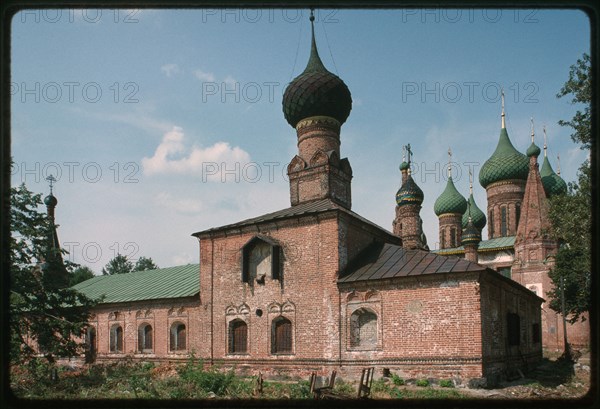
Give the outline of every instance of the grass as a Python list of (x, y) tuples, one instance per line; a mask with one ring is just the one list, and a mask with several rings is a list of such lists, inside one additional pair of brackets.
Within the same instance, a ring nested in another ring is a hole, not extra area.
[[(106, 364), (96, 364), (77, 370), (53, 367), (42, 360), (34, 359), (27, 365), (11, 367), (11, 389), (17, 397), (28, 399), (212, 399), (226, 398), (231, 399), (312, 399), (309, 382), (305, 380), (280, 382), (270, 380), (264, 382), (262, 395), (255, 392), (256, 377), (237, 377), (232, 370), (224, 370), (216, 366), (208, 368), (204, 366), (203, 362), (192, 357), (188, 362), (177, 367), (176, 371), (171, 368), (157, 367), (153, 364), (126, 362)], [(459, 398), (463, 396), (457, 390), (426, 387), (417, 389), (404, 386), (404, 379), (394, 375), (391, 380), (378, 379), (372, 383), (372, 398), (387, 399), (438, 399)], [(334, 392), (351, 400), (356, 395), (356, 384), (337, 380)], [(58, 379), (52, 381), (50, 375), (53, 369), (58, 370)], [(170, 373), (166, 374), (164, 369), (170, 369)]]

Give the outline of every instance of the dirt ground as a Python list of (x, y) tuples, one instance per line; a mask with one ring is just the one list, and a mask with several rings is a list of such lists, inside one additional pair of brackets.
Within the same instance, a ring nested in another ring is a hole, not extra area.
[(461, 393), (478, 398), (517, 399), (575, 399), (583, 397), (589, 390), (591, 373), (590, 358), (589, 351), (585, 351), (574, 364), (565, 362), (556, 357), (544, 358), (543, 362), (533, 371), (524, 377), (500, 384), (497, 389), (460, 389)]

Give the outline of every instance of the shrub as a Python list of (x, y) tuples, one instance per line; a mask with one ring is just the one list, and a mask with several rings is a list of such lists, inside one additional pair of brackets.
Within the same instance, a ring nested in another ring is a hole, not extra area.
[(310, 381), (302, 380), (297, 383), (290, 385), (290, 397), (293, 399), (306, 399), (311, 397), (310, 390)]
[(425, 387), (429, 386), (430, 383), (429, 382), (427, 379), (418, 379), (415, 384), (420, 387)]
[(334, 391), (340, 394), (345, 395), (353, 395), (355, 392), (355, 386), (354, 388), (352, 384), (346, 382), (340, 381), (335, 383)]
[(405, 385), (405, 380), (396, 374), (392, 374), (391, 376), (392, 382), (393, 380), (394, 385), (399, 386)]
[(381, 379), (374, 380), (372, 385), (371, 390), (374, 393), (385, 393), (389, 394), (391, 390), (390, 385), (387, 383), (385, 381), (382, 377)]
[(224, 396), (227, 392), (228, 388), (232, 386), (235, 379), (235, 375), (232, 369), (226, 372), (220, 372), (217, 368), (213, 367), (207, 370), (203, 370), (203, 361), (197, 359), (192, 355), (186, 364), (182, 367), (178, 368), (178, 372), (180, 379), (186, 383), (190, 383), (196, 386), (200, 391), (202, 393), (206, 394), (212, 392), (218, 396)]
[(439, 381), (439, 386), (445, 388), (450, 388), (454, 387), (454, 382), (453, 384), (452, 380), (447, 379), (444, 379)]

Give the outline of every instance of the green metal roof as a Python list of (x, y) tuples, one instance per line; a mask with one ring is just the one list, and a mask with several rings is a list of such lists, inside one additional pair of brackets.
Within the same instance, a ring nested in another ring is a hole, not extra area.
[[(501, 250), (514, 248), (515, 236), (510, 236), (506, 237), (499, 237), (492, 239), (481, 241), (478, 248), (478, 252), (497, 251)], [(443, 255), (458, 254), (464, 253), (464, 246), (435, 250), (433, 252)]]
[(527, 150), (525, 154), (529, 157), (533, 157), (532, 156), (538, 157), (540, 155), (541, 151), (541, 150), (533, 141)]
[(434, 206), (434, 211), (437, 216), (444, 214), (464, 214), (467, 208), (467, 200), (459, 193), (454, 184), (451, 175), (448, 179), (446, 187), (442, 194), (436, 199)]
[(550, 197), (559, 194), (563, 194), (567, 193), (567, 185), (565, 181), (559, 176), (555, 173), (546, 155), (544, 158), (543, 164), (540, 170), (540, 174), (543, 186), (548, 197)]
[(199, 264), (190, 264), (186, 265), (152, 270), (141, 271), (124, 274), (97, 276), (71, 287), (92, 299), (99, 299), (104, 296), (101, 304), (115, 303), (148, 300), (177, 298), (194, 296), (199, 293)]
[(515, 149), (510, 140), (506, 129), (502, 128), (496, 149), (490, 158), (483, 165), (479, 174), (479, 179), (481, 186), (485, 188), (492, 183), (503, 180), (516, 179), (527, 180), (529, 169), (529, 158)]
[(467, 211), (463, 214), (462, 221), (462, 229), (466, 228), (468, 221), (469, 215), (470, 215), (474, 226), (478, 228), (481, 231), (486, 224), (487, 220), (484, 213), (476, 204), (472, 193), (471, 193), (467, 202)]

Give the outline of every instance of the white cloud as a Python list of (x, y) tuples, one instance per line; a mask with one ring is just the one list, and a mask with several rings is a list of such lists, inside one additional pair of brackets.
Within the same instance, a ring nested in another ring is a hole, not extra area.
[(152, 158), (142, 157), (142, 167), (146, 175), (165, 173), (171, 173), (184, 174), (189, 173), (200, 174), (205, 181), (236, 180), (229, 175), (232, 169), (242, 169), (244, 165), (250, 162), (250, 155), (245, 151), (237, 146), (232, 148), (228, 142), (218, 142), (211, 146), (204, 148), (193, 146), (189, 148), (184, 144), (185, 137), (181, 127), (174, 126), (171, 131), (164, 134), (162, 141), (156, 149)]
[(170, 77), (180, 72), (180, 70), (177, 64), (169, 63), (171, 64), (166, 64), (160, 67), (161, 71), (163, 71), (167, 77)]
[(212, 73), (206, 72), (203, 71), (198, 69), (199, 70), (194, 71), (194, 74), (199, 80), (209, 82), (213, 82), (215, 81), (215, 77)]

